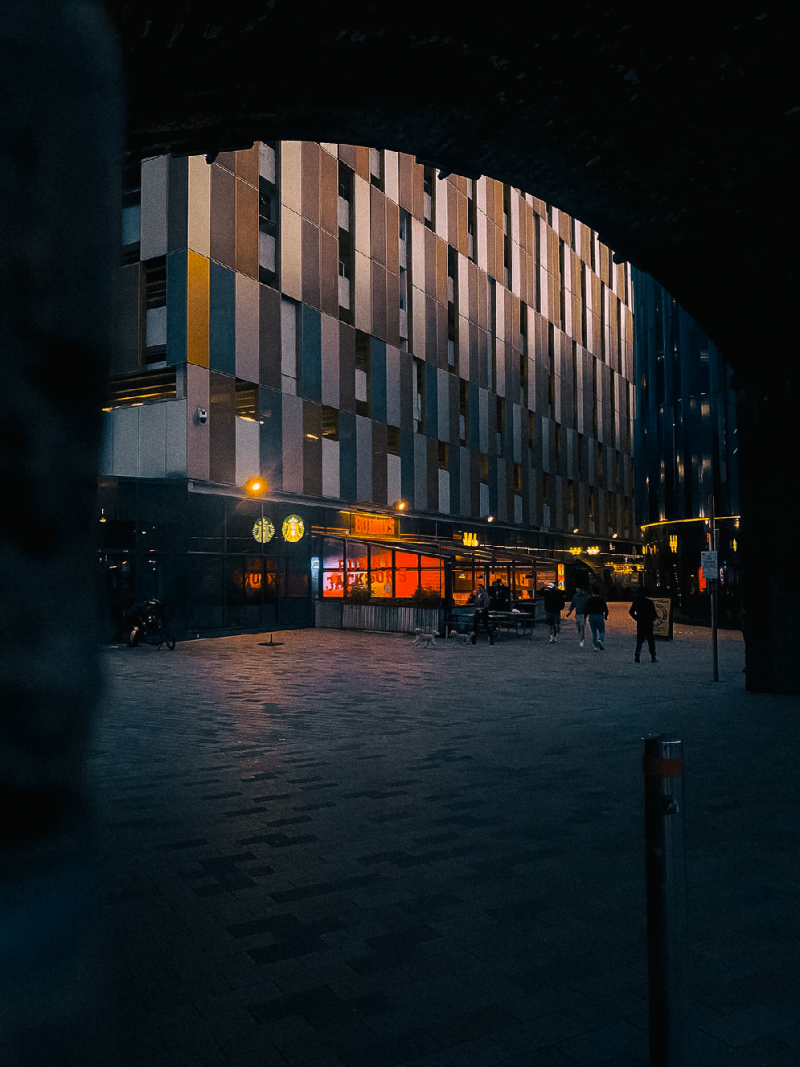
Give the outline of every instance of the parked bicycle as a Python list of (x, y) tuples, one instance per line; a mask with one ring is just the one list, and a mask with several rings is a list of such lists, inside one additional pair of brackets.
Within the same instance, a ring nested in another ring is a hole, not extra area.
[(128, 617), (132, 625), (127, 636), (128, 647), (136, 647), (141, 641), (148, 645), (160, 648), (164, 643), (169, 650), (175, 649), (176, 641), (169, 622), (164, 604), (155, 598), (134, 607)]

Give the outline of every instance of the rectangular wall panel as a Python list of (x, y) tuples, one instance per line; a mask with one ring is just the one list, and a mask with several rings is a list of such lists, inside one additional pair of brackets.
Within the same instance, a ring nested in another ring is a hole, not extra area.
[(321, 349), (321, 317), (318, 311), (303, 304), (301, 308), (301, 327), (300, 350), (301, 361), (300, 378), (302, 395), (309, 400), (321, 402), (322, 382)]
[(300, 215), (284, 206), (281, 211), (281, 232), (280, 249), (281, 271), (280, 279), (282, 292), (296, 300), (302, 300), (302, 283), (301, 260), (302, 251), (301, 222)]
[(188, 247), (203, 256), (210, 257), (210, 180), (211, 168), (205, 161), (204, 156), (189, 156), (188, 161), (188, 180), (189, 184), (188, 201)]
[(221, 372), (231, 376), (235, 375), (236, 353), (236, 275), (233, 271), (211, 261), (209, 275), (209, 366), (211, 370)]
[(212, 259), (233, 269), (235, 265), (235, 249), (236, 181), (235, 176), (215, 163), (211, 165), (210, 255)]
[(322, 448), (322, 497), (338, 499), (340, 495), (340, 447), (339, 442), (323, 438), (321, 442)]
[(361, 253), (368, 258), (371, 254), (371, 186), (365, 181), (357, 176), (354, 177), (355, 223), (354, 243), (356, 251)]
[(165, 447), (165, 471), (166, 477), (187, 477), (187, 429), (188, 403), (187, 398), (170, 402), (164, 405), (166, 412)]
[[(133, 263), (119, 269), (114, 290), (113, 333), (114, 340), (111, 363), (111, 373), (115, 375), (133, 373), (139, 370), (140, 362), (140, 329), (141, 315), (140, 272), (141, 268), (139, 263)], [(170, 296), (168, 289), (168, 301)]]
[(356, 417), (354, 413), (347, 411), (341, 411), (339, 417), (340, 459), (340, 498), (346, 501), (353, 502), (358, 501), (357, 488), (357, 446)]
[(450, 514), (450, 475), (449, 471), (439, 469), (438, 474), (438, 512), (445, 514)]
[(373, 497), (372, 474), (372, 420), (361, 416), (356, 416), (357, 481), (357, 500), (362, 501), (371, 501)]
[(280, 166), (281, 172), (280, 191), (282, 204), (299, 217), (302, 212), (301, 161), (301, 141), (282, 141), (280, 148)]
[(302, 416), (303, 402), (301, 398), (283, 393), (282, 401), (282, 428), (283, 492), (303, 494), (303, 477)]
[(259, 282), (237, 272), (235, 288), (235, 372), (237, 377), (257, 383), (259, 379)]
[(277, 492), (282, 490), (283, 481), (282, 440), (282, 408), (283, 394), (277, 389), (262, 386), (259, 390), (260, 430), (260, 471), (267, 480), (269, 488)]
[[(186, 349), (186, 357), (189, 362), (205, 368), (209, 368), (209, 297), (210, 265), (209, 260), (191, 251), (187, 251)], [(171, 325), (168, 320), (168, 346)]]
[(167, 254), (167, 188), (168, 156), (159, 156), (154, 159), (143, 161), (141, 168), (141, 214), (140, 259), (145, 260)]
[(401, 425), (400, 351), (396, 348), (388, 345), (387, 350), (386, 379), (386, 420), (388, 424), (397, 427)]
[(368, 257), (356, 251), (355, 258), (355, 327), (366, 333), (372, 333), (371, 291), (372, 287), (371, 276), (371, 264)]
[(384, 153), (384, 191), (387, 198), (396, 204), (399, 203), (399, 186), (398, 153), (387, 149)]
[(209, 387), (209, 373), (207, 369), (195, 366), (190, 363), (186, 366), (187, 418), (187, 477), (207, 481), (209, 474), (210, 437), (209, 423), (200, 423), (197, 416), (198, 408), (208, 412), (210, 408)]
[(137, 477), (139, 472), (139, 408), (120, 408), (112, 412), (113, 418), (113, 455), (114, 461), (113, 474), (118, 477)]
[(401, 460), (399, 456), (392, 454), (387, 454), (386, 459), (387, 502), (390, 506), (402, 499), (401, 466)]
[(414, 478), (413, 509), (426, 511), (428, 506), (427, 491), (427, 439), (421, 434), (413, 434)]
[(235, 423), (236, 473), (235, 480), (237, 485), (244, 485), (249, 478), (260, 474), (260, 430), (259, 423), (236, 417)]
[(146, 478), (161, 478), (165, 477), (166, 437), (166, 410), (169, 402), (145, 404), (139, 409), (139, 476)]
[[(235, 184), (235, 266), (238, 271), (254, 279), (258, 279), (259, 197), (257, 187), (238, 179)], [(246, 153), (237, 153), (237, 156), (246, 156)]]
[(340, 373), (339, 356), (339, 321), (323, 313), (321, 317), (321, 398), (323, 404), (338, 408), (340, 396), (339, 377)]

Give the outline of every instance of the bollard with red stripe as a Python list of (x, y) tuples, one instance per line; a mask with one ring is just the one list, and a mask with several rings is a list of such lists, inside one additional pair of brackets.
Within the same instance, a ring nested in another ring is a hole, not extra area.
[(686, 898), (686, 873), (684, 835), (684, 769), (682, 741), (668, 735), (644, 737), (645, 821), (648, 944), (650, 1067), (688, 1067), (684, 1014), (684, 1004), (687, 957)]

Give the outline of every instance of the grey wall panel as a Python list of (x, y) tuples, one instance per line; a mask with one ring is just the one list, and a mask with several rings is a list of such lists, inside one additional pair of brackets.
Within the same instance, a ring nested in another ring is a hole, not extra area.
[(137, 477), (139, 472), (138, 467), (139, 407), (117, 409), (111, 413), (114, 419), (113, 434), (114, 475), (120, 477)]
[(187, 363), (186, 368), (187, 411), (187, 477), (205, 480), (209, 479), (210, 438), (209, 423), (201, 424), (197, 417), (198, 407), (209, 412), (210, 406), (209, 383), (209, 370)]
[(373, 497), (372, 472), (372, 420), (361, 416), (356, 416), (357, 456), (357, 495), (359, 501), (371, 501)]
[(187, 399), (171, 401), (164, 405), (166, 413), (165, 448), (165, 473), (167, 477), (185, 477), (187, 472), (187, 418), (188, 404)]
[(104, 412), (102, 416), (102, 432), (101, 449), (99, 467), (99, 473), (102, 475), (113, 475), (113, 449), (114, 427), (114, 411)]
[(428, 506), (427, 493), (427, 440), (422, 434), (415, 434), (413, 439), (414, 443), (414, 496), (413, 507), (417, 510), (426, 510)]
[(259, 382), (259, 283), (243, 274), (236, 272), (235, 289), (235, 356), (236, 376), (251, 382)]
[(439, 369), (437, 373), (438, 383), (438, 395), (437, 399), (438, 415), (438, 422), (437, 437), (443, 441), (450, 441), (450, 411), (449, 402), (451, 373), (446, 370)]
[(478, 391), (479, 425), (479, 452), (488, 453), (489, 449), (488, 445), (489, 439), (489, 395), (488, 390), (481, 388)]
[(450, 514), (450, 472), (445, 470), (439, 469), (438, 474), (438, 511), (444, 514)]
[(166, 402), (143, 405), (139, 410), (139, 477), (159, 478), (165, 476), (166, 432)]
[(167, 254), (167, 192), (168, 156), (159, 156), (141, 163), (141, 243), (140, 258), (144, 260)]
[(460, 448), (460, 514), (466, 516), (471, 514), (471, 474), (470, 451), (465, 448)]
[(389, 453), (386, 458), (387, 470), (387, 500), (390, 505), (403, 498), (402, 497), (401, 466), (401, 461), (400, 457)]
[(282, 444), (283, 466), (283, 491), (303, 494), (303, 468), (302, 425), (303, 403), (302, 398), (284, 393), (282, 403), (282, 423), (283, 437)]
[(401, 426), (400, 353), (398, 349), (387, 345), (386, 386), (386, 420), (389, 425)]
[(339, 326), (339, 321), (323, 313), (321, 317), (321, 349), (322, 371), (322, 404), (338, 408), (340, 395)]
[(340, 495), (340, 446), (338, 441), (334, 441), (324, 438), (321, 443), (322, 447), (322, 495), (327, 498), (338, 499)]

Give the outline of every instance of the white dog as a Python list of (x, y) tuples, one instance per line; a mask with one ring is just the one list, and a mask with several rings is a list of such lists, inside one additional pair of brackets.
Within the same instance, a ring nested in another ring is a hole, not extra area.
[(448, 634), (448, 639), (453, 641), (452, 647), (469, 645), (471, 642), (473, 634), (471, 632), (465, 633), (460, 633), (453, 627)]
[(423, 647), (436, 646), (436, 637), (440, 636), (436, 630), (429, 633), (425, 633), (419, 628), (415, 628), (415, 637), (412, 643)]

